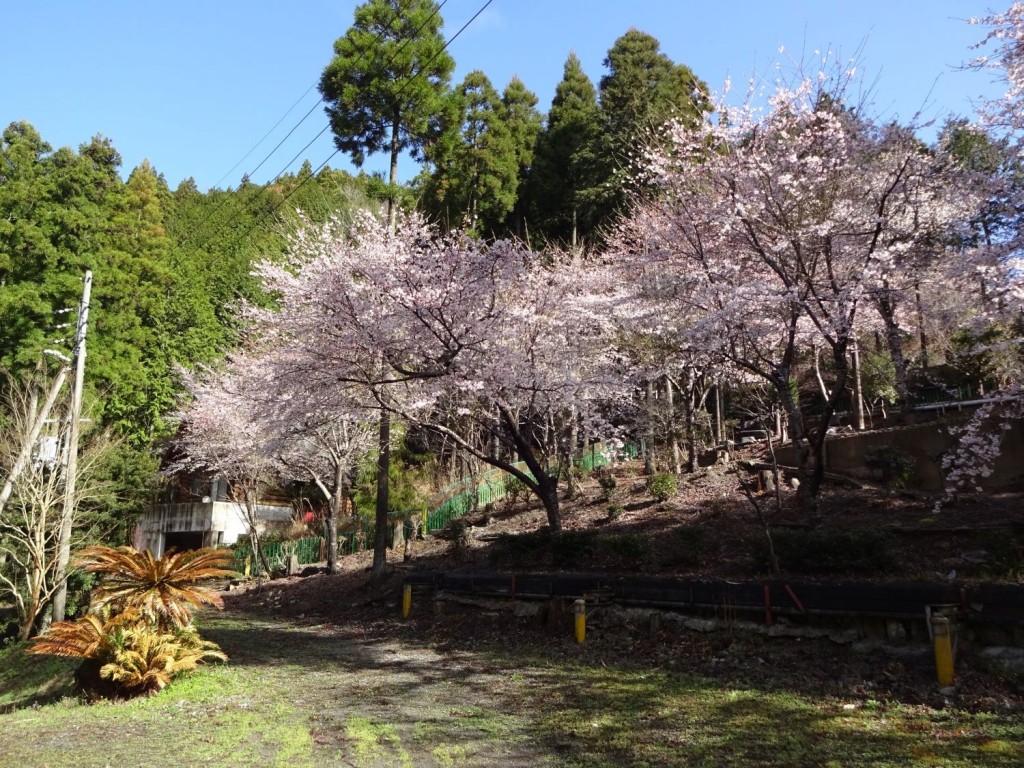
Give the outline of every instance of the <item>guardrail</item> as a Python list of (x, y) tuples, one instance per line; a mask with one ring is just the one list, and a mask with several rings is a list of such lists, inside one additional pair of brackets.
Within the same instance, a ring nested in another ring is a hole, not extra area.
[(597, 592), (624, 605), (659, 607), (682, 611), (742, 611), (764, 615), (769, 623), (773, 615), (836, 616), (858, 616), (886, 619), (925, 619), (926, 609), (937, 606), (952, 606), (969, 622), (1024, 628), (1024, 587), (1012, 585), (966, 585), (919, 583), (880, 584), (853, 582), (822, 583), (779, 580), (739, 581), (662, 577), (635, 577), (595, 574), (413, 572), (406, 576), (406, 583), (420, 587), (478, 596), (523, 599), (579, 598)]

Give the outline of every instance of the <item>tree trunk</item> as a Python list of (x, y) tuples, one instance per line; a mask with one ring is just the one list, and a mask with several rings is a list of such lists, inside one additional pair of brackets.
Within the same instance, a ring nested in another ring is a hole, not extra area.
[(35, 564), (28, 580), (29, 593), (27, 597), (27, 601), (23, 603), (22, 622), (19, 633), (19, 640), (28, 640), (34, 634), (42, 607), (45, 575), (42, 571), (44, 566)]
[(915, 292), (918, 328), (921, 349), (922, 367), (926, 372), (930, 366), (928, 340), (925, 329), (923, 305), (921, 295), (920, 284), (915, 282)]
[(545, 508), (549, 529), (554, 533), (561, 533), (561, 524), (559, 501), (557, 490), (557, 478), (549, 477), (546, 473), (542, 473), (538, 479), (538, 495)]
[(726, 438), (723, 428), (722, 398), (721, 393), (721, 379), (718, 379), (714, 386), (714, 434), (716, 446), (720, 444), (724, 445)]
[(802, 414), (800, 410), (795, 388), (795, 382), (791, 382), (788, 366), (775, 371), (771, 380), (788, 419), (789, 438), (797, 453), (798, 461), (797, 472), (800, 485), (798, 492), (798, 503), (806, 509), (809, 501), (811, 509), (816, 507), (816, 498), (808, 498), (808, 494), (815, 495), (816, 491), (810, 487), (809, 476), (811, 453), (807, 444)]
[(262, 566), (264, 575), (269, 578), (271, 574), (271, 568), (262, 549), (260, 537), (257, 528), (257, 501), (254, 491), (245, 491), (243, 500), (249, 529), (249, 537), (254, 556)]
[(902, 420), (907, 421), (913, 407), (913, 402), (909, 391), (907, 374), (908, 364), (903, 353), (903, 341), (900, 329), (895, 318), (896, 309), (892, 298), (888, 296), (882, 296), (877, 299), (876, 304), (885, 329), (885, 338), (894, 367), (895, 375), (894, 383), (900, 402), (900, 412)]
[[(678, 475), (682, 472), (680, 451), (678, 435), (675, 425), (674, 388), (670, 375), (666, 374), (665, 377), (666, 399), (666, 403), (668, 418), (668, 437), (670, 454), (672, 462), (673, 473)], [(690, 439), (689, 430), (687, 432), (687, 439)], [(689, 418), (689, 410), (687, 406), (687, 418)]]
[(329, 503), (326, 529), (327, 549), (327, 564), (328, 572), (332, 574), (337, 573), (338, 561), (338, 524), (341, 514), (344, 495), (344, 486), (345, 468), (343, 463), (340, 459), (335, 462), (335, 471), (334, 494)]
[(832, 396), (825, 383), (820, 370), (820, 349), (815, 345), (813, 353), (814, 369), (820, 392), (823, 400), (827, 401)]
[(864, 431), (865, 427), (865, 410), (864, 406), (858, 341), (855, 336), (851, 338), (851, 355), (853, 379), (853, 403), (855, 418), (855, 426), (858, 431)]
[(397, 210), (396, 191), (399, 149), (400, 113), (396, 110), (392, 117), (392, 132), (390, 146), (390, 157), (388, 203), (387, 212), (388, 216), (389, 232), (395, 234), (397, 227)]
[(0, 490), (0, 513), (13, 492), (15, 481), (31, 460), (32, 452), (35, 447), (40, 434), (54, 406), (70, 369), (66, 365), (58, 373), (49, 390), (42, 409), (37, 414), (36, 409), (37, 399), (33, 392), (33, 399), (29, 409), (31, 426), (28, 434), (13, 465), (9, 470), (3, 486)]
[(370, 577), (376, 581), (385, 575), (387, 562), (387, 533), (389, 498), (388, 474), (390, 462), (390, 415), (383, 407), (380, 412), (377, 469), (377, 490), (375, 510), (375, 526), (374, 551)]
[[(818, 500), (825, 473), (825, 445), (828, 430), (838, 399), (845, 390), (849, 372), (847, 358), (847, 341), (843, 340), (833, 346), (832, 352), (836, 376), (831, 396), (825, 405), (818, 427), (810, 441), (813, 460), (810, 473), (807, 475), (806, 492), (803, 497), (805, 510), (812, 519), (816, 519), (818, 515)], [(803, 482), (800, 490), (805, 488)]]
[(509, 410), (499, 405), (499, 414), (502, 425), (529, 471), (533, 476), (533, 480), (512, 466), (501, 467), (516, 476), (534, 491), (545, 507), (549, 528), (554, 533), (561, 532), (561, 523), (559, 503), (557, 492), (558, 476), (551, 476), (540, 463), (530, 443), (522, 433)]
[(655, 470), (653, 451), (655, 433), (653, 413), (654, 401), (654, 384), (652, 380), (648, 380), (646, 384), (646, 412), (648, 424), (646, 430), (646, 437), (644, 449), (644, 470), (645, 474), (650, 475), (654, 474)]

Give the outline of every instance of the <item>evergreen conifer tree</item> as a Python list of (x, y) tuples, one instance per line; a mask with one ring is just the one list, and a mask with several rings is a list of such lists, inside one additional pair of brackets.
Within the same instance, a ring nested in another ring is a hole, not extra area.
[(435, 0), (369, 0), (356, 8), (352, 27), (334, 43), (334, 57), (322, 74), (319, 85), (338, 149), (348, 154), (357, 166), (361, 166), (367, 154), (384, 151), (390, 155), (389, 182), (392, 188), (391, 213), (394, 222), (394, 190), (400, 153), (407, 151), (417, 156), (422, 154), (443, 129), (450, 110), (447, 95), (454, 60), (444, 51), (445, 41), (440, 32), (443, 21)]
[(595, 88), (574, 52), (570, 54), (564, 66), (563, 78), (557, 86), (544, 128), (538, 138), (532, 171), (530, 187), (531, 219), (542, 236), (550, 240), (575, 245), (589, 235), (596, 221), (595, 200), (600, 179), (596, 166), (601, 135), (600, 115)]

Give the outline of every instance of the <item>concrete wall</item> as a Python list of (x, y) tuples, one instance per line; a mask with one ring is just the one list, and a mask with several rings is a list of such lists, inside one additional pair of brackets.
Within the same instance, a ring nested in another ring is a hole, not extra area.
[[(143, 515), (135, 532), (134, 545), (140, 551), (148, 549), (156, 556), (161, 556), (165, 548), (166, 533), (191, 532), (213, 532), (221, 534), (220, 541), (223, 545), (232, 545), (249, 534), (243, 510), (235, 502), (207, 501), (201, 502), (174, 504), (157, 504)], [(291, 506), (259, 504), (256, 511), (259, 532), (287, 527), (291, 520), (293, 510)]]
[[(949, 433), (949, 427), (964, 423), (964, 417), (916, 425), (869, 432), (830, 436), (826, 441), (826, 470), (877, 481), (882, 478), (864, 463), (864, 455), (873, 449), (888, 447), (911, 459), (915, 464), (907, 487), (932, 491), (942, 490), (943, 482), (940, 467), (942, 455), (956, 448), (956, 440)], [(1017, 420), (1003, 435), (1000, 455), (989, 477), (982, 479), (982, 487), (987, 490), (997, 490), (1024, 485), (1024, 422)], [(792, 466), (796, 464), (796, 453), (791, 447), (785, 446), (777, 451), (779, 463)]]

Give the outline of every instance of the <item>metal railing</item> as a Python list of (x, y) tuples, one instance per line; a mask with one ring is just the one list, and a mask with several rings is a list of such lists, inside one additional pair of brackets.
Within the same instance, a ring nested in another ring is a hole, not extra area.
[[(416, 524), (412, 521), (418, 517), (423, 533), (443, 528), (453, 520), (507, 497), (515, 477), (495, 467), (475, 477), (465, 478), (449, 485), (438, 494), (448, 497), (432, 510), (418, 514), (407, 511), (390, 514), (395, 523), (404, 522), (406, 538), (415, 535)], [(271, 541), (260, 546), (271, 571), (285, 567), (290, 557), (295, 554), (300, 565), (323, 562), (326, 556), (326, 539), (322, 536), (314, 536), (291, 541)], [(338, 532), (338, 555), (351, 554), (373, 546), (375, 525), (360, 516), (346, 522), (347, 529)], [(574, 457), (574, 465), (588, 472), (610, 464), (616, 459), (611, 450), (601, 444), (593, 444)], [(263, 566), (259, 557), (254, 557), (251, 545), (247, 542), (236, 545), (232, 569), (247, 576), (263, 576)], [(627, 444), (616, 452), (628, 458), (634, 458), (639, 454), (636, 445)], [(532, 477), (523, 462), (517, 462), (514, 466)], [(547, 471), (557, 471), (557, 467), (552, 467)]]

